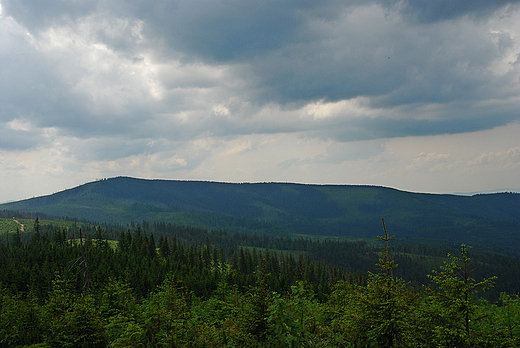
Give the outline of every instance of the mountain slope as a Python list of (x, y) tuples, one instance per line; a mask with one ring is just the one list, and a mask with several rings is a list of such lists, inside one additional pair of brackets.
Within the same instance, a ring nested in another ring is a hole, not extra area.
[(118, 177), (89, 183), (51, 195), (0, 205), (0, 209), (39, 212), (51, 215), (101, 222), (160, 221), (211, 228), (224, 228), (231, 231), (279, 234), (303, 234), (368, 237), (381, 234), (381, 217), (385, 217), (391, 233), (404, 237), (438, 239), (460, 242), (508, 246), (520, 250), (520, 194), (505, 193), (484, 195), (464, 196), (411, 193), (383, 187), (339, 185), (309, 185), (286, 183), (265, 183), (243, 184), (191, 181), (147, 180), (124, 177)]

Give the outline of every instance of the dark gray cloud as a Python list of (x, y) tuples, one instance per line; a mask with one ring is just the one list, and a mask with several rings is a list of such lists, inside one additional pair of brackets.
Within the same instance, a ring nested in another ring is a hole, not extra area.
[(413, 0), (391, 1), (382, 0), (386, 5), (420, 21), (429, 23), (434, 22), (454, 19), (467, 15), (476, 19), (488, 16), (507, 5), (520, 3), (518, 0), (498, 0), (494, 1), (482, 0), (469, 1), (465, 0), (440, 0), (436, 1), (426, 0)]
[(360, 96), (374, 97), (374, 107), (421, 103), (445, 103), (462, 99), (483, 99), (491, 96), (517, 92), (515, 87), (508, 92), (504, 89), (515, 84), (513, 78), (496, 76), (489, 68), (511, 44), (512, 38), (506, 33), (500, 33), (499, 39), (480, 27), (471, 23), (461, 27), (452, 24), (414, 28), (394, 22), (399, 18), (385, 20), (383, 11), (376, 15), (378, 9), (368, 9), (345, 17), (341, 25), (331, 23), (316, 29), (322, 39), (305, 45), (289, 46), (251, 64), (260, 89), (266, 99), (275, 100), (282, 103), (323, 99), (331, 101), (353, 98)]
[[(225, 61), (263, 54), (267, 51), (282, 47), (290, 42), (305, 40), (305, 27), (308, 20), (315, 18), (332, 19), (345, 7), (345, 3), (337, 0), (329, 0), (320, 2), (291, 0), (254, 2), (239, 0), (215, 1), (202, 0), (188, 1), (146, 1), (142, 0), (120, 1), (53, 1), (44, 3), (33, 0), (3, 0), (4, 12), (14, 17), (29, 28), (40, 29), (68, 20), (73, 21), (96, 11), (109, 13), (116, 16), (137, 18), (146, 21), (146, 33), (151, 37), (158, 38), (167, 43), (166, 52), (170, 49), (208, 61)], [(100, 38), (113, 44), (100, 33)]]
[[(306, 42), (310, 39), (308, 29), (309, 20), (333, 21), (344, 12), (360, 6), (368, 6), (372, 3), (380, 3), (389, 10), (413, 17), (428, 23), (456, 18), (466, 15), (486, 17), (507, 6), (517, 4), (518, 0), (477, 1), (453, 0), (379, 0), (367, 1), (353, 0), (347, 1), (329, 0), (317, 2), (292, 0), (255, 2), (240, 0), (214, 1), (203, 0), (185, 1), (132, 0), (128, 1), (108, 0), (84, 1), (74, 1), (56, 0), (43, 3), (35, 0), (3, 0), (2, 5), (5, 13), (14, 17), (29, 28), (39, 29), (69, 20), (73, 21), (95, 12), (103, 12), (122, 17), (128, 16), (146, 21), (148, 34), (152, 37), (157, 37), (169, 43), (169, 47), (187, 54), (192, 54), (204, 60), (225, 61), (261, 55), (295, 42)], [(103, 40), (103, 32), (99, 36)], [(121, 43), (115, 43), (115, 48)]]
[[(57, 134), (80, 138), (127, 137), (138, 142), (121, 142), (121, 150), (106, 158), (158, 151), (158, 147), (136, 150), (152, 138), (178, 141), (209, 136), (225, 137), (259, 133), (271, 134), (298, 132), (321, 138), (346, 141), (407, 136), (468, 132), (496, 127), (518, 119), (518, 114), (509, 100), (518, 94), (518, 71), (510, 58), (518, 48), (517, 38), (492, 15), (501, 9), (505, 17), (515, 15), (514, 1), (351, 1), (265, 1), (257, 3), (243, 0), (211, 1), (155, 1), (133, 0), (61, 1), (1, 0), (4, 26), (10, 25), (9, 33), (0, 34), (3, 49), (0, 76), (7, 83), (2, 86), (0, 116), (1, 121), (25, 120), (35, 127), (57, 129)], [(343, 110), (328, 118), (301, 117), (299, 109), (315, 102), (331, 103), (364, 97), (363, 111)], [(428, 114), (427, 106), (441, 105), (441, 111)], [(495, 101), (490, 107), (474, 106), (486, 101)], [(271, 108), (276, 115), (271, 116), (264, 111)]]
[(0, 124), (0, 149), (8, 151), (21, 151), (31, 149), (42, 144), (47, 142), (47, 141), (40, 132), (29, 129), (13, 129), (11, 125), (7, 124)]
[[(413, 136), (427, 136), (445, 134), (456, 134), (481, 131), (507, 125), (518, 120), (520, 116), (516, 103), (505, 103), (499, 107), (495, 105), (474, 105), (470, 102), (460, 102), (437, 107), (430, 110), (422, 110), (410, 106), (393, 109), (388, 109), (388, 112), (373, 117), (333, 118), (327, 119), (314, 123), (313, 130), (307, 133), (325, 140), (332, 140), (341, 142), (358, 141)], [(418, 113), (422, 117), (417, 117)]]
[(39, 30), (46, 27), (55, 25), (57, 21), (61, 21), (74, 20), (79, 17), (84, 16), (95, 10), (98, 4), (97, 0), (89, 1), (78, 1), (56, 0), (44, 2), (35, 0), (2, 0), (2, 9), (5, 14), (14, 17), (20, 23), (34, 30)]

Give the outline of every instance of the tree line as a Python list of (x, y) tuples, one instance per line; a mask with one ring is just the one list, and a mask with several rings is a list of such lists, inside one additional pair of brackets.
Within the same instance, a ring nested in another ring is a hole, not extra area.
[[(497, 280), (493, 277), (475, 279), (473, 270), (478, 264), (468, 256), (468, 248), (464, 245), (429, 276), (424, 286), (397, 276), (399, 268), (388, 234), (382, 235), (383, 251), (376, 260), (375, 271), (354, 272), (312, 259), (305, 253), (276, 252), (262, 247), (221, 247), (210, 239), (229, 238), (222, 231), (213, 235), (204, 230), (192, 229), (191, 240), (183, 237), (191, 228), (179, 228), (179, 234), (161, 234), (158, 227), (153, 234), (149, 225), (135, 225), (124, 229), (96, 227), (88, 231), (56, 229), (51, 232), (36, 219), (32, 232), (25, 238), (18, 232), (0, 241), (0, 345), (7, 347), (207, 347), (441, 347), (516, 347), (520, 342), (520, 300), (517, 295), (502, 293), (494, 304), (478, 297), (483, 291), (492, 289)], [(106, 237), (109, 233), (117, 234), (118, 244)], [(204, 237), (204, 242), (195, 242), (198, 232)]]

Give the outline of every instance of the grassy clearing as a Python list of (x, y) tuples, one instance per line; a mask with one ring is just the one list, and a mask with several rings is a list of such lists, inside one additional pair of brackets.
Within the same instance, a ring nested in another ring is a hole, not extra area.
[(290, 237), (295, 238), (301, 238), (313, 241), (324, 242), (328, 241), (335, 242), (357, 242), (362, 241), (367, 243), (367, 245), (374, 246), (378, 246), (382, 245), (381, 241), (374, 238), (363, 238), (347, 236), (334, 236), (318, 235), (298, 234), (294, 234)]
[[(16, 232), (17, 228), (21, 231), (21, 227), (20, 224), (16, 223), (16, 221), (12, 219), (0, 219), (0, 232), (1, 234), (8, 233), (12, 233)], [(17, 220), (22, 224), (25, 223), (19, 220)]]
[(289, 250), (273, 249), (258, 247), (248, 246), (244, 246), (242, 245), (238, 247), (240, 248), (247, 249), (251, 251), (256, 250), (257, 252), (260, 251), (264, 252), (266, 251), (280, 253), (290, 254), (297, 258), (301, 255), (304, 256), (310, 255), (310, 253), (306, 251)]
[[(22, 224), (23, 226), (23, 232), (27, 232), (32, 233), (34, 230), (34, 219), (0, 219), (0, 234), (11, 233), (15, 233), (17, 229), (22, 231)], [(69, 221), (63, 220), (39, 220), (40, 226), (44, 226), (51, 225), (58, 229), (84, 228), (91, 224), (80, 222)]]
[[(106, 241), (111, 248), (111, 249), (116, 250), (118, 245), (118, 241), (112, 240), (106, 240)], [(74, 238), (76, 239), (68, 239), (67, 242), (74, 245), (79, 245), (80, 243), (80, 239), (78, 238)], [(91, 239), (90, 241), (95, 245), (97, 244), (99, 240), (97, 239)], [(85, 243), (85, 239), (83, 239), (83, 243)]]

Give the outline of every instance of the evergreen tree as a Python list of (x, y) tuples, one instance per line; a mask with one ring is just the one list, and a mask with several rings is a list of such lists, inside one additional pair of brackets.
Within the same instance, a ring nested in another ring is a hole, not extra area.
[(170, 255), (170, 249), (167, 237), (161, 235), (159, 238), (158, 242), (159, 246), (159, 252), (161, 256), (161, 257), (166, 258)]
[(412, 311), (416, 297), (408, 288), (402, 279), (394, 279), (391, 272), (398, 265), (390, 258), (389, 242), (394, 236), (389, 237), (383, 219), (384, 237), (375, 237), (385, 242), (385, 248), (378, 264), (382, 272), (377, 274), (369, 273), (368, 281), (366, 286), (357, 286), (346, 283), (339, 283), (331, 295), (332, 317), (338, 317), (339, 329), (345, 333), (345, 340), (361, 345), (383, 347), (387, 348), (402, 346), (405, 341), (413, 339), (414, 334), (409, 331), (413, 328), (411, 324), (415, 317)]
[(18, 248), (22, 247), (23, 243), (22, 242), (19, 228), (17, 227), (16, 231), (12, 236), (12, 245), (14, 248)]
[(34, 227), (33, 225), (34, 232), (32, 236), (31, 237), (31, 242), (34, 244), (40, 244), (42, 241), (42, 236), (40, 230), (40, 226), (39, 217), (37, 217), (34, 222)]
[(50, 347), (68, 347), (72, 348), (85, 346), (86, 347), (106, 347), (107, 341), (99, 313), (95, 308), (93, 298), (89, 296), (76, 296), (72, 290), (70, 282), (61, 279), (58, 275), (53, 282), (52, 292), (43, 310), (43, 316), (46, 329), (46, 341)]
[(473, 347), (477, 339), (475, 334), (472, 330), (472, 320), (479, 320), (474, 315), (477, 308), (475, 297), (477, 291), (485, 290), (493, 286), (496, 277), (491, 277), (478, 282), (470, 276), (473, 270), (469, 268), (470, 259), (467, 255), (465, 244), (461, 244), (461, 258), (448, 254), (450, 261), (445, 261), (440, 271), (435, 271), (430, 277), (433, 285), (426, 287), (428, 295), (426, 312), (427, 327), (430, 329), (431, 341), (437, 344), (448, 346), (467, 347)]

